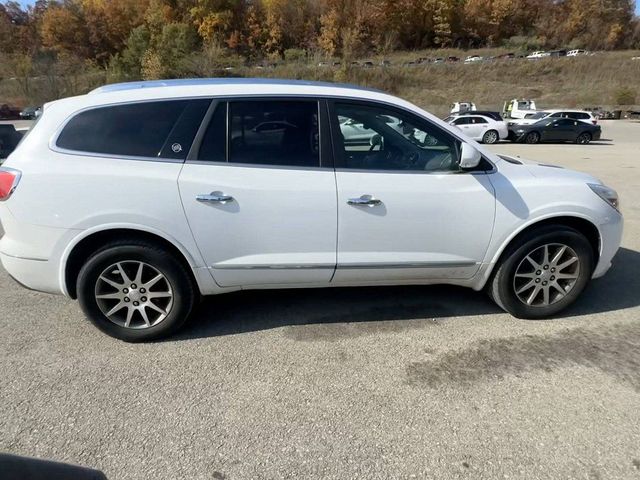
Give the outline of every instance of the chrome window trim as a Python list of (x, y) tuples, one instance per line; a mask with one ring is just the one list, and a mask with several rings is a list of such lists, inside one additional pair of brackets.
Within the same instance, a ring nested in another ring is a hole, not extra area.
[(484, 175), (496, 172), (495, 167), (491, 170), (483, 171), (484, 170), (472, 171), (468, 171), (462, 170), (454, 171), (436, 170), (432, 171), (424, 170), (395, 170), (373, 169), (357, 169), (341, 168), (343, 167), (334, 169), (338, 173), (347, 173), (351, 172), (358, 173), (390, 174), (403, 175), (435, 175), (448, 176), (453, 175), (457, 176), (465, 174), (468, 175)]
[(289, 170), (302, 170), (325, 171), (332, 172), (335, 170), (331, 167), (319, 167), (298, 166), (276, 165), (254, 164), (242, 163), (244, 164), (214, 161), (198, 160), (187, 160), (183, 163), (193, 165), (206, 165), (222, 167), (243, 168), (257, 168), (266, 169)]

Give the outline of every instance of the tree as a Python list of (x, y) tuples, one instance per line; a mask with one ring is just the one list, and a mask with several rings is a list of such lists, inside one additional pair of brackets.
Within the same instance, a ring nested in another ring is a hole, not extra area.
[(74, 52), (83, 58), (89, 58), (95, 54), (90, 44), (90, 35), (80, 5), (71, 0), (67, 0), (62, 4), (52, 4), (43, 15), (40, 29), (41, 31), (43, 45), (57, 52), (69, 51)]
[(190, 15), (200, 35), (205, 42), (220, 41), (225, 41), (230, 32), (234, 30), (234, 23), (236, 10), (244, 4), (239, 0), (195, 0), (195, 5), (190, 10)]

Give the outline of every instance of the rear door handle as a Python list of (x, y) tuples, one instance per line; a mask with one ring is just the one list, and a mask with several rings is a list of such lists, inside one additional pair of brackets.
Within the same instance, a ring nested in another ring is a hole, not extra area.
[(222, 192), (218, 191), (215, 191), (209, 194), (200, 194), (195, 197), (198, 202), (209, 203), (219, 203), (224, 204), (230, 202), (234, 200), (232, 196), (226, 195)]
[(347, 201), (347, 204), (357, 206), (366, 206), (371, 207), (381, 205), (382, 201), (373, 197), (372, 195), (363, 195), (358, 198), (352, 198)]

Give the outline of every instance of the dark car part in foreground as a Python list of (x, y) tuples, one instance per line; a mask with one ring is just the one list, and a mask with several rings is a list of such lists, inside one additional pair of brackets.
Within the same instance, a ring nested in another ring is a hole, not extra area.
[(16, 130), (13, 125), (0, 125), (0, 159), (6, 158), (16, 147), (22, 138), (22, 134)]
[(84, 467), (44, 460), (8, 454), (0, 454), (0, 475), (3, 480), (107, 480), (107, 477), (100, 471)]

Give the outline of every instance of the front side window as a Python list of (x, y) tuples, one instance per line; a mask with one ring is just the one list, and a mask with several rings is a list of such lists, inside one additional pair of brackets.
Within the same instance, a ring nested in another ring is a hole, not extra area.
[(471, 119), (468, 117), (460, 117), (453, 122), (455, 126), (469, 124), (471, 123)]
[(352, 169), (424, 171), (457, 171), (460, 142), (454, 136), (422, 119), (411, 114), (382, 106), (345, 103), (336, 102), (335, 107), (335, 117), (334, 123), (339, 129), (336, 154), (340, 167)]
[(320, 162), (318, 101), (249, 101), (233, 101), (228, 103), (228, 161), (232, 163), (305, 167), (318, 167)]
[(76, 115), (67, 123), (57, 139), (56, 145), (61, 148), (74, 151), (117, 156), (178, 159), (185, 159), (210, 101), (203, 99), (193, 100), (159, 101), (109, 106), (87, 110)]

